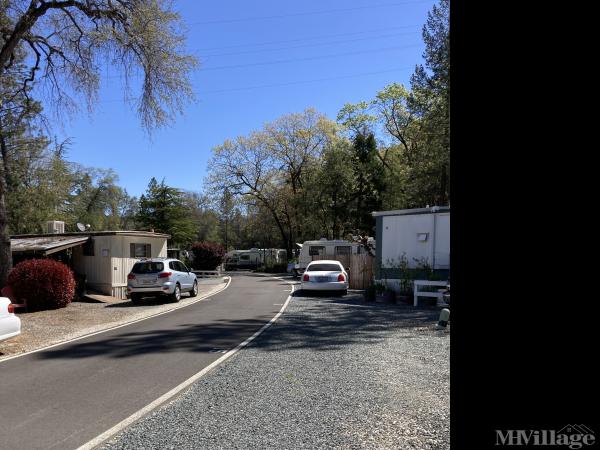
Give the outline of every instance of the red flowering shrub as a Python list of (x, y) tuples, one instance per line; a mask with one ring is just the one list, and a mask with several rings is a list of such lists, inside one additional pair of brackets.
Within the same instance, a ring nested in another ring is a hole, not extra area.
[(8, 277), (7, 283), (11, 288), (17, 301), (26, 300), (28, 311), (36, 311), (66, 307), (72, 301), (75, 291), (75, 280), (71, 269), (64, 264), (50, 259), (31, 259), (20, 262), (13, 268)]
[(194, 268), (198, 270), (215, 270), (222, 262), (225, 255), (225, 250), (223, 246), (217, 243), (205, 242), (197, 242), (193, 244), (191, 249), (194, 256), (193, 261)]

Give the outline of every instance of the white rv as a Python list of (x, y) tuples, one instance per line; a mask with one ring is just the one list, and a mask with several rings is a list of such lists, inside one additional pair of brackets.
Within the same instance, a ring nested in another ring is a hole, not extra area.
[(234, 250), (227, 253), (225, 259), (225, 269), (228, 270), (256, 268), (264, 264), (272, 265), (285, 263), (287, 260), (287, 252), (283, 249), (263, 249), (254, 248), (247, 250)]
[[(336, 260), (350, 255), (363, 253), (367, 251), (360, 243), (343, 240), (328, 240), (324, 238), (318, 240), (306, 241), (302, 244), (297, 244), (300, 248), (298, 263), (294, 265), (292, 272), (297, 276), (303, 273), (308, 264), (315, 259), (329, 259)], [(371, 238), (370, 242), (374, 242)]]

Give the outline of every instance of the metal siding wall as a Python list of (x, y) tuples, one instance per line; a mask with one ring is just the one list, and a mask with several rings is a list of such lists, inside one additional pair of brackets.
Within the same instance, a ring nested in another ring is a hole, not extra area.
[[(417, 264), (413, 258), (428, 258), (430, 265), (432, 262), (433, 240), (433, 215), (421, 215), (393, 216), (383, 216), (382, 224), (381, 255), (383, 268), (392, 265), (397, 265), (403, 252), (406, 254), (410, 268), (415, 268)], [(429, 233), (427, 241), (421, 242), (417, 240), (417, 233)]]
[[(107, 236), (93, 236), (94, 244), (94, 256), (84, 256), (82, 246), (75, 247), (73, 254), (74, 267), (77, 272), (85, 274), (87, 283), (92, 287), (110, 295), (125, 298), (127, 280), (127, 276), (137, 259), (129, 257), (129, 243), (150, 243), (152, 248), (152, 257), (167, 257), (167, 242), (165, 238), (155, 237), (109, 235)], [(109, 249), (109, 257), (102, 256), (102, 249)]]
[[(111, 250), (111, 240), (112, 236), (97, 236), (92, 238), (95, 240), (94, 258), (90, 258), (90, 266), (94, 273), (98, 283), (105, 284), (111, 287), (112, 281)], [(108, 250), (108, 256), (103, 256), (103, 250)]]
[(117, 268), (114, 272), (114, 276), (112, 283), (112, 287), (125, 286), (127, 283), (127, 276), (138, 258), (130, 258), (130, 243), (151, 244), (151, 257), (167, 257), (167, 242), (165, 238), (158, 237), (130, 236), (115, 236), (118, 240), (114, 247), (115, 249), (112, 260), (113, 267)]
[(450, 269), (450, 213), (445, 213), (443, 214), (438, 214), (436, 220), (436, 234), (435, 257), (435, 269)]

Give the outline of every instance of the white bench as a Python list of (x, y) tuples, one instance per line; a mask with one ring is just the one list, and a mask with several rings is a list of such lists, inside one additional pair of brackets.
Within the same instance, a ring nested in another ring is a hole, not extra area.
[(192, 271), (196, 276), (198, 278), (215, 278), (221, 276), (221, 274), (219, 270), (194, 270)]
[(414, 280), (414, 306), (417, 307), (418, 305), (418, 297), (434, 297), (439, 299), (443, 299), (443, 292), (419, 291), (419, 286), (439, 286), (446, 287), (448, 281), (440, 281), (418, 280)]

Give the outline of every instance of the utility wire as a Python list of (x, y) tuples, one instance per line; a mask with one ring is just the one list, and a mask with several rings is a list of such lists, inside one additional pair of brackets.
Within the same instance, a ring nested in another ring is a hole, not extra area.
[(272, 41), (250, 44), (240, 44), (220, 47), (198, 48), (193, 51), (212, 51), (225, 50), (237, 48), (240, 48), (269, 45), (300, 42), (309, 40), (333, 38), (340, 37), (357, 35), (378, 32), (418, 28), (421, 29), (421, 25), (409, 25), (411, 26), (388, 27), (371, 30), (367, 30), (347, 33), (342, 33), (326, 35), (307, 36), (307, 37), (285, 40)]
[(306, 80), (301, 80), (289, 82), (278, 83), (250, 86), (237, 88), (213, 90), (197, 93), (197, 95), (206, 94), (224, 93), (231, 92), (251, 90), (295, 85), (334, 80), (367, 76), (386, 73), (397, 72), (414, 68), (414, 66), (406, 66), (392, 69), (354, 74)]
[(249, 67), (297, 62), (331, 58), (361, 54), (367, 54), (395, 50), (412, 48), (421, 46), (423, 44), (420, 43), (411, 45), (382, 48), (341, 53), (333, 54), (302, 58), (298, 58), (283, 60), (266, 61), (262, 62), (245, 64), (209, 67), (201, 69), (200, 73), (208, 71)]
[[(399, 46), (366, 50), (317, 56), (311, 57), (299, 58), (283, 60), (266, 61), (255, 63), (241, 64), (237, 65), (221, 66), (201, 68), (199, 71), (200, 74), (205, 71), (221, 70), (225, 69), (249, 67), (268, 65), (297, 62), (298, 61), (306, 61), (322, 59), (368, 53), (373, 53), (400, 49), (415, 48), (423, 44), (419, 43), (405, 46)], [(118, 75), (107, 75), (102, 78), (109, 79), (124, 78), (123, 73)], [(131, 78), (138, 78), (143, 76), (143, 73), (138, 73), (134, 74), (131, 74)], [(217, 55), (209, 55), (213, 57)]]
[[(413, 69), (415, 66), (404, 66), (390, 69), (360, 73), (323, 78), (299, 80), (288, 82), (266, 84), (236, 88), (212, 90), (194, 93), (200, 97), (203, 95), (252, 90), (296, 85), (307, 84), (318, 82), (338, 80), (341, 79), (354, 78), (379, 74), (398, 72), (405, 70)], [(100, 101), (99, 103), (113, 103), (127, 101), (134, 101), (139, 99), (132, 97), (119, 100), (115, 100), (117, 99)]]
[(264, 49), (244, 51), (225, 53), (203, 55), (206, 57), (217, 57), (239, 55), (259, 53), (292, 49), (312, 47), (323, 46), (370, 40), (377, 39), (400, 36), (413, 35), (419, 33), (418, 31), (414, 32), (396, 33), (391, 34), (351, 39), (335, 41), (306, 44), (268, 49)]
[(347, 8), (334, 9), (308, 12), (287, 14), (268, 16), (233, 19), (216, 20), (200, 22), (192, 22), (187, 25), (206, 25), (230, 23), (264, 20), (277, 19), (291, 17), (308, 16), (341, 12), (388, 7), (400, 6), (410, 4), (420, 4), (431, 3), (431, 1), (416, 0), (414, 1), (410, 1), (382, 4), (376, 4)]

